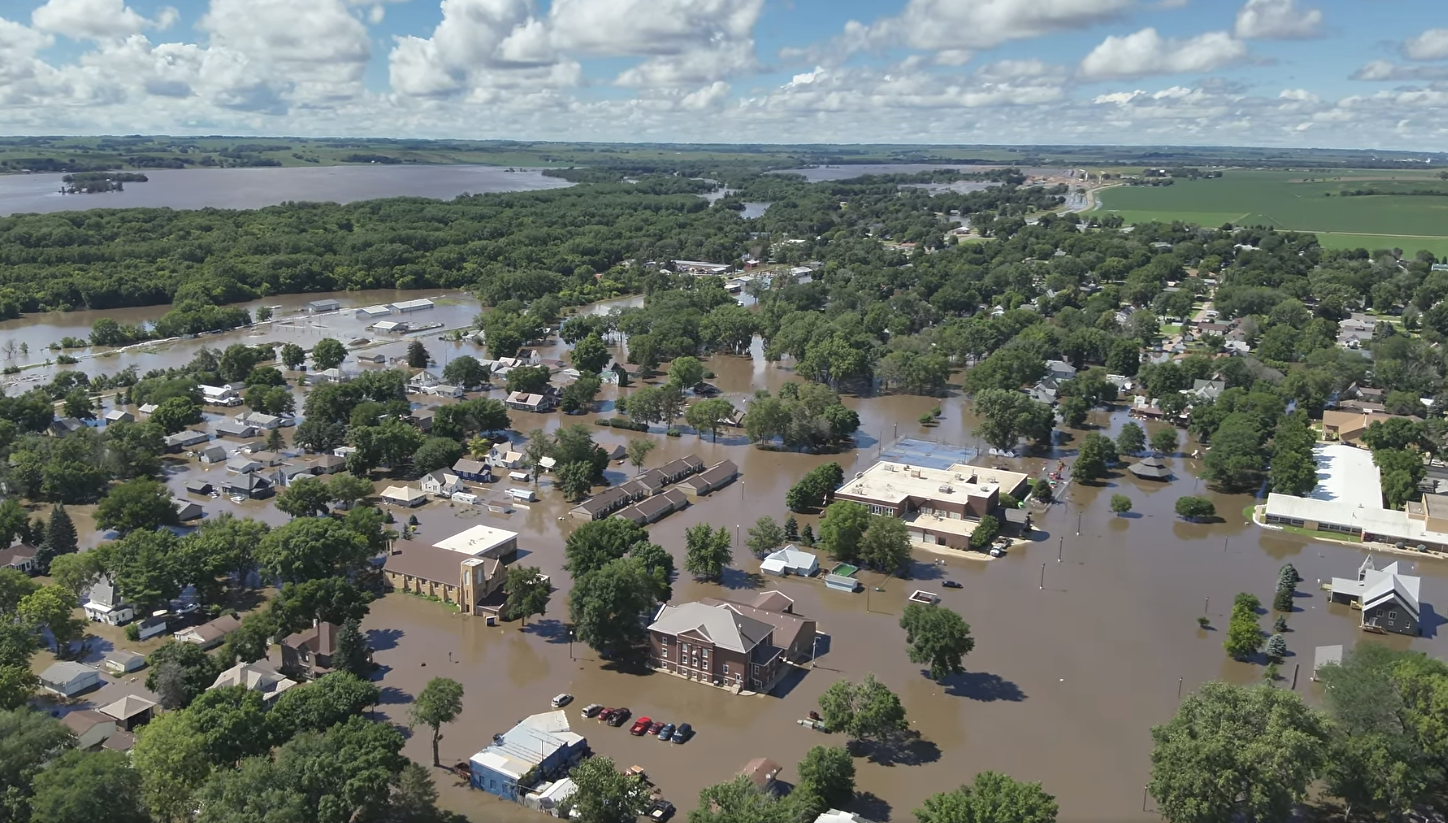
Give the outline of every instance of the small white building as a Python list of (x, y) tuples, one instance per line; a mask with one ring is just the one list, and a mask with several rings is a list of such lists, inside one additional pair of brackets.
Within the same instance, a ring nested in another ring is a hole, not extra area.
[(817, 556), (798, 549), (790, 545), (769, 554), (761, 565), (761, 572), (778, 576), (787, 576), (791, 574), (808, 578), (818, 573), (819, 566)]
[(248, 411), (233, 418), (237, 424), (248, 425), (262, 429), (269, 430), (280, 428), (284, 423), (284, 418), (254, 411)]
[(133, 414), (128, 411), (121, 409), (112, 409), (105, 414), (104, 418), (107, 424), (123, 422), (135, 422), (136, 418)]
[(408, 386), (421, 390), (437, 386), (442, 382), (436, 374), (424, 369), (418, 371), (409, 377), (408, 382)]
[(313, 314), (331, 312), (339, 310), (341, 305), (339, 301), (335, 299), (320, 299), (307, 303), (306, 308), (308, 312)]
[(82, 606), (85, 613), (90, 620), (118, 626), (130, 622), (134, 617), (134, 609), (126, 604), (109, 577), (102, 577), (91, 585), (87, 602)]
[(111, 673), (115, 675), (123, 675), (137, 671), (146, 665), (145, 657), (138, 653), (126, 650), (116, 649), (107, 654), (103, 661), (103, 666)]
[(355, 313), (355, 317), (359, 319), (370, 319), (387, 316), (391, 313), (391, 309), (385, 305), (375, 305), (358, 309)]
[(200, 451), (200, 462), (208, 464), (212, 464), (225, 462), (228, 456), (226, 448), (218, 444), (213, 444), (205, 448)]
[(421, 479), (421, 487), (424, 492), (440, 497), (450, 497), (456, 493), (466, 489), (458, 476), (440, 469), (424, 475)]
[(202, 393), (203, 403), (211, 405), (232, 406), (241, 405), (242, 400), (232, 388), (225, 386), (216, 386), (202, 385), (198, 387)]
[(427, 494), (421, 489), (408, 486), (389, 486), (381, 495), (384, 502), (411, 508), (420, 506), (426, 502)]
[(406, 332), (410, 327), (407, 323), (399, 321), (386, 320), (377, 322), (370, 327), (375, 332), (387, 334), (393, 334)]
[(72, 661), (55, 662), (38, 676), (43, 688), (55, 694), (68, 698), (101, 685), (103, 681), (100, 672), (88, 666)]
[(426, 298), (417, 299), (390, 304), (389, 307), (393, 312), (401, 314), (431, 309), (434, 308), (433, 300)]

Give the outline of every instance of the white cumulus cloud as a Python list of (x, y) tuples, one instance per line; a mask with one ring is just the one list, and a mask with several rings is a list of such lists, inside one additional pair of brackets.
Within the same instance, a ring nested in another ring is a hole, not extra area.
[(1006, 42), (1083, 28), (1116, 19), (1138, 5), (1137, 0), (911, 0), (900, 15), (883, 19), (868, 27), (868, 40), (883, 45), (903, 45), (919, 49), (940, 50), (992, 48)]
[(1299, 8), (1294, 0), (1248, 0), (1237, 13), (1235, 24), (1235, 36), (1242, 39), (1300, 39), (1320, 36), (1324, 12), (1315, 8)]
[(125, 4), (123, 0), (49, 0), (32, 12), (31, 21), (36, 29), (75, 39), (87, 39), (98, 40), (125, 37), (148, 28), (166, 29), (178, 18), (176, 9), (168, 7), (162, 9), (155, 20), (147, 19)]
[(1413, 60), (1431, 60), (1448, 59), (1448, 28), (1439, 28), (1425, 31), (1421, 34), (1407, 39), (1403, 45), (1403, 51), (1405, 56)]
[(1249, 55), (1245, 44), (1225, 32), (1211, 32), (1184, 39), (1162, 37), (1155, 28), (1146, 28), (1129, 35), (1108, 37), (1084, 58), (1080, 66), (1081, 75), (1089, 79), (1131, 78), (1153, 75), (1206, 72), (1243, 61)]

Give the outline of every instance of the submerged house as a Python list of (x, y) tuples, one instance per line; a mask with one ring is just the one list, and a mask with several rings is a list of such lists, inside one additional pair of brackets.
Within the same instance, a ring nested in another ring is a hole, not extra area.
[(1420, 634), (1420, 578), (1402, 573), (1396, 561), (1379, 570), (1369, 555), (1360, 567), (1356, 579), (1333, 578), (1331, 584), (1331, 599), (1335, 602), (1348, 604), (1361, 611), (1361, 625), (1364, 630), (1380, 633), (1390, 632), (1415, 636)]
[(570, 767), (586, 755), (587, 739), (571, 730), (565, 711), (559, 710), (532, 715), (524, 719), (508, 731), (495, 736), (492, 744), (471, 757), (469, 763), (471, 786), (504, 799), (520, 802), (529, 789), (556, 776), (566, 775)]

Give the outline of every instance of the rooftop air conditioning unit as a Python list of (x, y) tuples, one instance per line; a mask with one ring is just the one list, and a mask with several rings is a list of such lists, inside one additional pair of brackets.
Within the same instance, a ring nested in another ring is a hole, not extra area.
[(949, 494), (953, 493), (953, 487), (947, 484), (941, 485), (937, 490), (942, 493)]

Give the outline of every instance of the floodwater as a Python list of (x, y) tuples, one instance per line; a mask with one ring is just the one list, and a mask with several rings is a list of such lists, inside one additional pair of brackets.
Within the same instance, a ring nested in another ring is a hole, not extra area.
[(953, 169), (965, 172), (981, 172), (1006, 168), (1018, 168), (1029, 177), (1059, 176), (1063, 170), (1059, 168), (1022, 168), (1005, 164), (993, 164), (941, 163), (935, 164), (913, 163), (886, 163), (882, 164), (851, 164), (819, 166), (781, 170), (775, 173), (802, 175), (809, 183), (851, 179), (867, 175), (910, 174), (941, 170)]
[[(449, 676), (465, 684), (464, 713), (444, 730), (442, 757), (446, 764), (463, 761), (527, 714), (549, 710), (548, 699), (561, 691), (576, 696), (567, 711), (594, 751), (614, 758), (620, 766), (641, 765), (684, 813), (693, 806), (702, 787), (729, 779), (752, 757), (767, 756), (785, 766), (782, 779), (797, 780), (796, 763), (812, 745), (844, 742), (794, 722), (837, 680), (873, 673), (901, 696), (919, 740), (891, 751), (873, 750), (856, 759), (860, 797), (850, 808), (875, 821), (903, 821), (930, 794), (967, 783), (977, 771), (992, 769), (1041, 784), (1059, 800), (1061, 821), (1144, 821), (1158, 819), (1142, 788), (1149, 781), (1150, 726), (1169, 720), (1180, 697), (1208, 679), (1247, 684), (1261, 679), (1262, 665), (1230, 661), (1220, 647), (1234, 594), (1248, 590), (1269, 603), (1281, 563), (1292, 561), (1305, 580), (1286, 636), (1291, 652), (1278, 687), (1295, 688), (1317, 703), (1319, 689), (1309, 680), (1314, 647), (1363, 639), (1444, 655), (1447, 652), (1441, 614), (1434, 609), (1447, 589), (1448, 565), (1406, 560), (1423, 579), (1425, 637), (1366, 637), (1357, 629), (1356, 612), (1328, 604), (1317, 581), (1353, 573), (1365, 551), (1356, 547), (1263, 530), (1244, 521), (1248, 497), (1208, 493), (1196, 479), (1201, 464), (1177, 454), (1167, 460), (1177, 477), (1164, 484), (1138, 480), (1124, 471), (1101, 487), (1073, 487), (1068, 500), (1039, 513), (1031, 543), (993, 561), (918, 553), (909, 581), (864, 573), (865, 590), (854, 594), (826, 590), (822, 582), (758, 577), (758, 562), (740, 544), (721, 584), (697, 583), (684, 573), (674, 583), (675, 602), (708, 596), (747, 599), (758, 589), (778, 588), (796, 601), (795, 611), (818, 619), (823, 640), (817, 666), (796, 671), (772, 696), (737, 696), (666, 675), (620, 670), (566, 639), (568, 575), (561, 571), (563, 540), (577, 525), (546, 477), (537, 483), (541, 500), (505, 515), (437, 500), (417, 511), (420, 539), (438, 540), (479, 522), (518, 532), (523, 564), (539, 566), (557, 586), (546, 617), (492, 628), (440, 605), (398, 593), (375, 602), (366, 626), (382, 668), (380, 716), (405, 725), (407, 704), (431, 677)], [(722, 432), (717, 443), (687, 431), (678, 439), (591, 426), (592, 417), (512, 412), (513, 428), (519, 433), (585, 422), (605, 447), (648, 436), (657, 444), (649, 467), (694, 452), (710, 463), (731, 458), (742, 468), (742, 479), (649, 528), (682, 568), (687, 526), (706, 522), (745, 537), (750, 524), (762, 514), (783, 521), (785, 490), (811, 467), (837, 459), (848, 473), (861, 470), (902, 438), (923, 438), (978, 448), (966, 402), (910, 396), (846, 398), (863, 419), (857, 450), (834, 456), (763, 451), (749, 446), (738, 431)], [(973, 628), (976, 650), (965, 661), (967, 672), (944, 683), (932, 682), (907, 660), (898, 619), (908, 596), (916, 588), (940, 594)], [(680, 748), (578, 718), (577, 711), (589, 703), (629, 707), (636, 716), (692, 724), (695, 739)], [(793, 375), (787, 365), (719, 355), (708, 360), (716, 383), (738, 403), (759, 387), (776, 388)], [(479, 820), (538, 820), (534, 813), (467, 788), (444, 772), (435, 772), (444, 804)], [(1202, 492), (1214, 500), (1224, 523), (1187, 524), (1172, 514), (1179, 495)], [(199, 501), (212, 515), (231, 509), (278, 524), (287, 519), (266, 502)], [(1074, 456), (1070, 439), (1048, 458), (1012, 459), (1008, 465), (1034, 471)], [(150, 357), (183, 362), (199, 342), (214, 346), (245, 338), (243, 332), (188, 344)], [(430, 761), (428, 734), (420, 729), (407, 742), (407, 754), (424, 763)], [(1113, 435), (1126, 419), (1123, 410), (1096, 412), (1090, 421)], [(467, 302), (414, 316), (433, 321), (451, 312), (470, 319), (477, 306)], [(1135, 510), (1127, 517), (1114, 517), (1106, 503), (1114, 492), (1128, 494)], [(179, 493), (196, 465), (176, 460), (167, 481)], [(426, 340), (438, 362), (473, 345)], [(924, 428), (917, 419), (938, 404), (943, 408), (939, 425)], [(634, 472), (628, 465), (610, 467), (609, 480), (616, 484)], [(601, 415), (611, 415), (616, 388), (605, 388)], [(942, 587), (943, 578), (962, 582), (959, 591)], [(1205, 613), (1212, 629), (1197, 628), (1196, 617)], [(544, 357), (561, 356), (562, 346), (545, 349)]]
[(474, 165), (432, 166), (369, 165), (363, 166), (293, 167), (219, 169), (146, 170), (147, 182), (126, 184), (123, 191), (85, 195), (60, 195), (61, 174), (0, 175), (0, 216), (21, 213), (43, 213), (101, 208), (164, 207), (179, 209), (215, 208), (252, 209), (292, 201), (348, 202), (389, 197), (411, 196), (450, 199), (466, 193), (525, 191), (566, 187), (572, 184), (559, 178), (543, 176), (539, 169), (508, 170), (502, 167)]
[[(428, 333), (430, 338), (445, 330), (469, 326), (481, 309), (473, 297), (436, 291), (370, 290), (281, 295), (235, 304), (255, 315), (258, 307), (272, 307), (275, 320), (249, 328), (166, 342), (151, 342), (121, 349), (68, 349), (66, 353), (81, 359), (77, 366), (33, 368), (5, 380), (6, 392), (28, 389), (28, 384), (48, 382), (59, 368), (77, 368), (91, 375), (116, 372), (133, 365), (141, 372), (184, 365), (203, 347), (221, 350), (234, 343), (257, 344), (264, 341), (293, 342), (306, 348), (329, 336), (345, 343), (360, 337), (404, 342), (409, 338), (376, 336), (365, 328), (377, 321), (354, 317), (357, 308), (427, 297), (437, 302), (436, 307), (400, 318), (415, 324), (443, 323), (443, 328)], [(105, 316), (125, 325), (152, 323), (166, 313), (170, 306), (149, 306), (122, 309), (40, 313), (0, 322), (0, 346), (11, 340), (29, 344), (29, 356), (16, 354), (13, 363), (40, 363), (56, 354), (45, 348), (67, 336), (86, 339), (95, 321)], [(327, 298), (340, 300), (343, 311), (317, 316), (304, 314), (306, 303)]]

